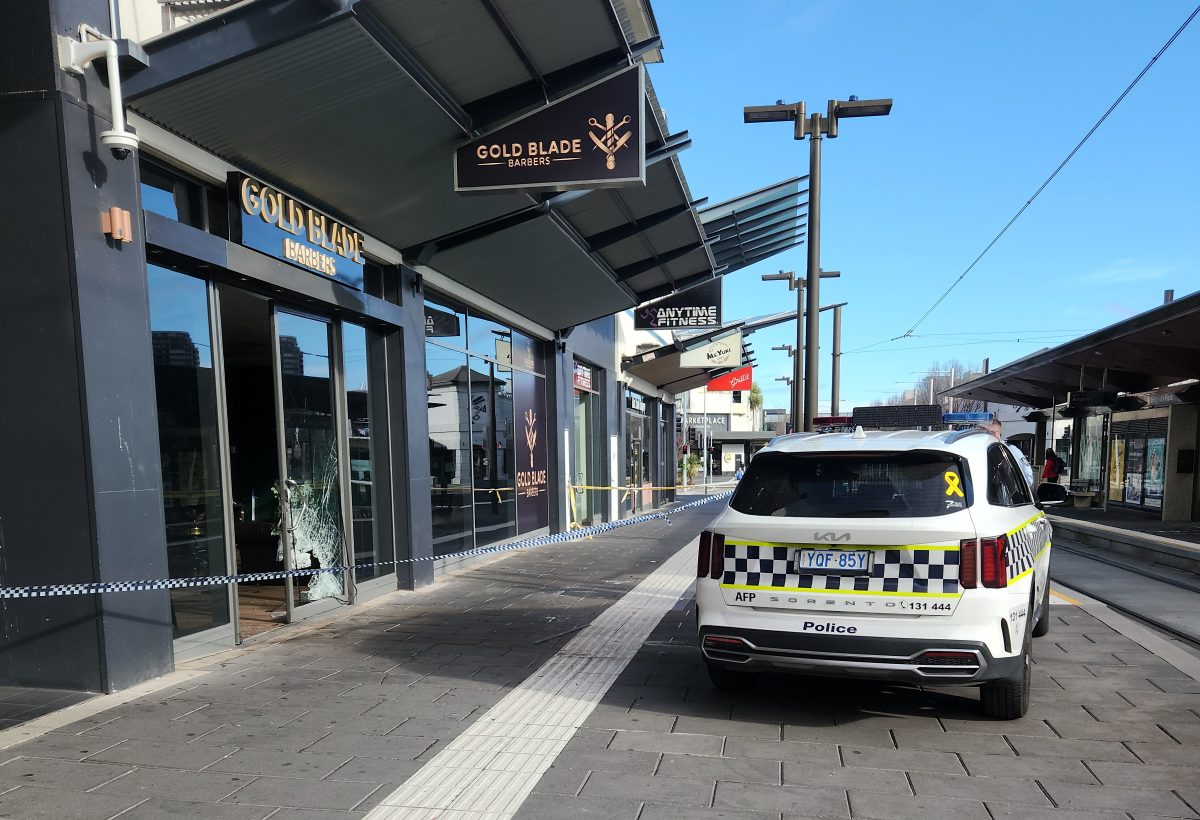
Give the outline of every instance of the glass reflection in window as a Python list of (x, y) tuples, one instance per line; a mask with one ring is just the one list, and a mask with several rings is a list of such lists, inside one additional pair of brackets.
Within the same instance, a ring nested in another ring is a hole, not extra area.
[(467, 348), (467, 319), (465, 310), (454, 305), (450, 301), (430, 293), (425, 300), (424, 307), (426, 326), (426, 339), (434, 340), (441, 344), (463, 349)]
[[(375, 488), (373, 474), (369, 380), (367, 361), (367, 332), (365, 328), (349, 323), (342, 324), (344, 375), (346, 393), (349, 446), (351, 505), (355, 565), (393, 560), (388, 544), (383, 537), (383, 531), (376, 526)], [(374, 566), (355, 569), (355, 579), (360, 581), (388, 574), (391, 567)]]
[(472, 356), (470, 360), (470, 388), (472, 463), (474, 480), (474, 509), (477, 547), (516, 536), (513, 398), (511, 368)]
[[(206, 282), (152, 264), (148, 268), (151, 329), (159, 434), (168, 566), (170, 578), (202, 577), (227, 574), (227, 560), (218, 441), (217, 403), (212, 359), (207, 288)], [(176, 638), (229, 623), (230, 616), (227, 586), (171, 589), (172, 622)]]
[(433, 550), (435, 555), (443, 555), (473, 548), (472, 458), (470, 382), (465, 354), (427, 342), (426, 353), (430, 463), (432, 486)]
[(140, 190), (143, 209), (198, 228), (204, 228), (203, 190), (200, 185), (147, 162), (142, 162), (140, 166)]

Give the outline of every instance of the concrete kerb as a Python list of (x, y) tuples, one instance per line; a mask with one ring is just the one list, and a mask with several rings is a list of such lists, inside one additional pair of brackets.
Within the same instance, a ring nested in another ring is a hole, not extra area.
[(1075, 590), (1054, 582), (1054, 589), (1070, 596), (1074, 604), (1103, 623), (1144, 648), (1194, 680), (1200, 681), (1200, 657), (1194, 655), (1157, 633), (1151, 628), (1113, 610), (1103, 603)]
[(1082, 544), (1115, 553), (1150, 560), (1163, 565), (1200, 574), (1200, 546), (1189, 542), (1148, 533), (1143, 533), (1103, 524), (1058, 516), (1049, 515), (1050, 520), (1056, 532)]

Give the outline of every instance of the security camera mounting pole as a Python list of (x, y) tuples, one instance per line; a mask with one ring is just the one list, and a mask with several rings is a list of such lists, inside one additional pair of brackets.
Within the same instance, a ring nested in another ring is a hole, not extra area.
[(90, 26), (82, 23), (79, 27), (79, 40), (58, 36), (59, 61), (63, 70), (79, 75), (84, 74), (84, 68), (96, 59), (105, 58), (113, 128), (100, 133), (101, 143), (108, 148), (116, 160), (125, 160), (140, 145), (137, 135), (126, 130), (123, 99), (121, 90), (118, 47), (116, 42)]

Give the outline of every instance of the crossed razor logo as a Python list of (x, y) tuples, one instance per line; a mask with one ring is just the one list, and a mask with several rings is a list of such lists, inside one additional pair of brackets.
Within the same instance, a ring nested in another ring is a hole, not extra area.
[(614, 114), (607, 113), (603, 124), (597, 121), (594, 117), (589, 119), (589, 126), (602, 130), (603, 136), (598, 136), (595, 132), (589, 131), (589, 136), (597, 148), (606, 153), (606, 166), (608, 170), (615, 170), (615, 155), (630, 139), (633, 131), (628, 131), (621, 135), (616, 134), (619, 129), (630, 123), (631, 117), (627, 115), (622, 118), (620, 122), (616, 122)]
[(525, 435), (526, 441), (530, 454), (530, 466), (533, 467), (534, 463), (534, 450), (537, 439), (537, 431), (535, 427), (536, 415), (532, 410), (527, 410), (524, 415), (524, 419), (526, 424)]

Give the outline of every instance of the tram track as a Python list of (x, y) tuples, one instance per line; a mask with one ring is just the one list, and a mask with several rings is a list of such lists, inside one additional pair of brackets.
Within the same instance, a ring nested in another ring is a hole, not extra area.
[[(1191, 600), (1188, 596), (1200, 596), (1200, 578), (1194, 581), (1169, 575), (1131, 561), (1079, 548), (1071, 542), (1054, 544), (1050, 576), (1052, 580), (1088, 596), (1108, 607), (1195, 647), (1200, 648), (1200, 599)], [(1053, 557), (1054, 553), (1072, 556), (1071, 562), (1058, 562), (1057, 569)], [(1101, 565), (1118, 571), (1098, 570), (1104, 574), (1098, 577), (1090, 568)], [(1185, 598), (1189, 606), (1184, 607), (1174, 605)], [(1088, 562), (1080, 566), (1079, 561)]]

